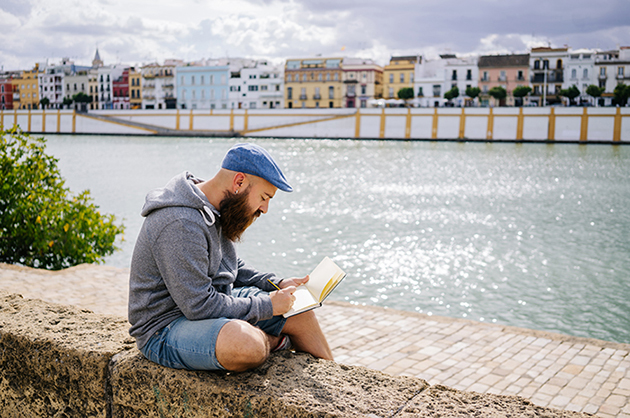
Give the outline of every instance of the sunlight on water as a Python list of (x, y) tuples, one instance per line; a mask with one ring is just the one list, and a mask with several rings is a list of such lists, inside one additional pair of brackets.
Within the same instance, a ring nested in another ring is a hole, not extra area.
[[(296, 192), (289, 194), (278, 192), (267, 215), (261, 217), (245, 235), (238, 252), (249, 264), (287, 276), (306, 275), (326, 254), (333, 257), (349, 274), (331, 297), (338, 300), (565, 333), (630, 343), (630, 147), (623, 146), (359, 141), (257, 139), (275, 156)], [(225, 152), (236, 140), (181, 138), (166, 139), (50, 136), (49, 149), (58, 158), (69, 187), (76, 191), (89, 188), (103, 210), (125, 218), (127, 230), (122, 252), (111, 257), (107, 263), (127, 267), (141, 220), (138, 215), (146, 193), (186, 169), (205, 179), (213, 175)]]

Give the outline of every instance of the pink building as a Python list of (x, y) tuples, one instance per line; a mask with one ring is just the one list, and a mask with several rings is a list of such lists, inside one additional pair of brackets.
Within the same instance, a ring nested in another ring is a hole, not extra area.
[(0, 109), (6, 110), (7, 109), (13, 109), (13, 94), (12, 79), (9, 77), (4, 77), (0, 76)]
[[(514, 106), (517, 103), (511, 92), (518, 86), (529, 86), (528, 69), (529, 71), (529, 54), (513, 54), (509, 55), (501, 55), (481, 56), (478, 63), (479, 73), (479, 81), (478, 85), (481, 90), (480, 99), (482, 105)], [(490, 96), (489, 92), (492, 88), (498, 86), (503, 87), (507, 92), (507, 98), (498, 102)]]

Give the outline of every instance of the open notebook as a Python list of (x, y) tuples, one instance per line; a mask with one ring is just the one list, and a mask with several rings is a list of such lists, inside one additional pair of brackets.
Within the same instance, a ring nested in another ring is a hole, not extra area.
[(320, 263), (309, 275), (309, 281), (305, 284), (298, 287), (294, 294), (296, 298), (292, 309), (282, 316), (288, 317), (322, 306), (322, 303), (341, 281), (346, 277), (346, 273), (340, 268), (329, 258), (325, 257)]

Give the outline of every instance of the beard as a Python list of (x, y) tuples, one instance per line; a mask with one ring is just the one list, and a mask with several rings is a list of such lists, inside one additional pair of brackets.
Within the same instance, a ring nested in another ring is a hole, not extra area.
[(221, 220), (222, 234), (228, 239), (233, 242), (239, 242), (244, 231), (253, 223), (255, 219), (259, 217), (262, 212), (259, 210), (252, 210), (248, 203), (249, 187), (241, 194), (232, 194), (228, 191), (225, 192), (223, 200), (220, 203), (219, 209), (221, 216)]

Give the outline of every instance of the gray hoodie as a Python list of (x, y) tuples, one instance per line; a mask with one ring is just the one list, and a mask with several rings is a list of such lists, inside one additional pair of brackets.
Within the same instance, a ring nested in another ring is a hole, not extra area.
[(278, 284), (280, 280), (270, 273), (260, 273), (248, 267), (237, 257), (233, 243), (221, 235), (220, 214), (195, 185), (201, 181), (187, 171), (173, 178), (165, 187), (149, 192), (141, 213), (145, 218), (135, 245), (131, 263), (128, 314), (131, 325), (130, 334), (135, 338), (140, 349), (146, 344), (150, 336), (181, 316), (194, 320), (223, 317), (241, 319), (254, 324), (258, 321), (271, 318), (273, 309), (270, 297), (266, 294), (244, 298), (231, 297), (232, 287), (255, 286), (267, 291), (275, 290), (267, 278)]

